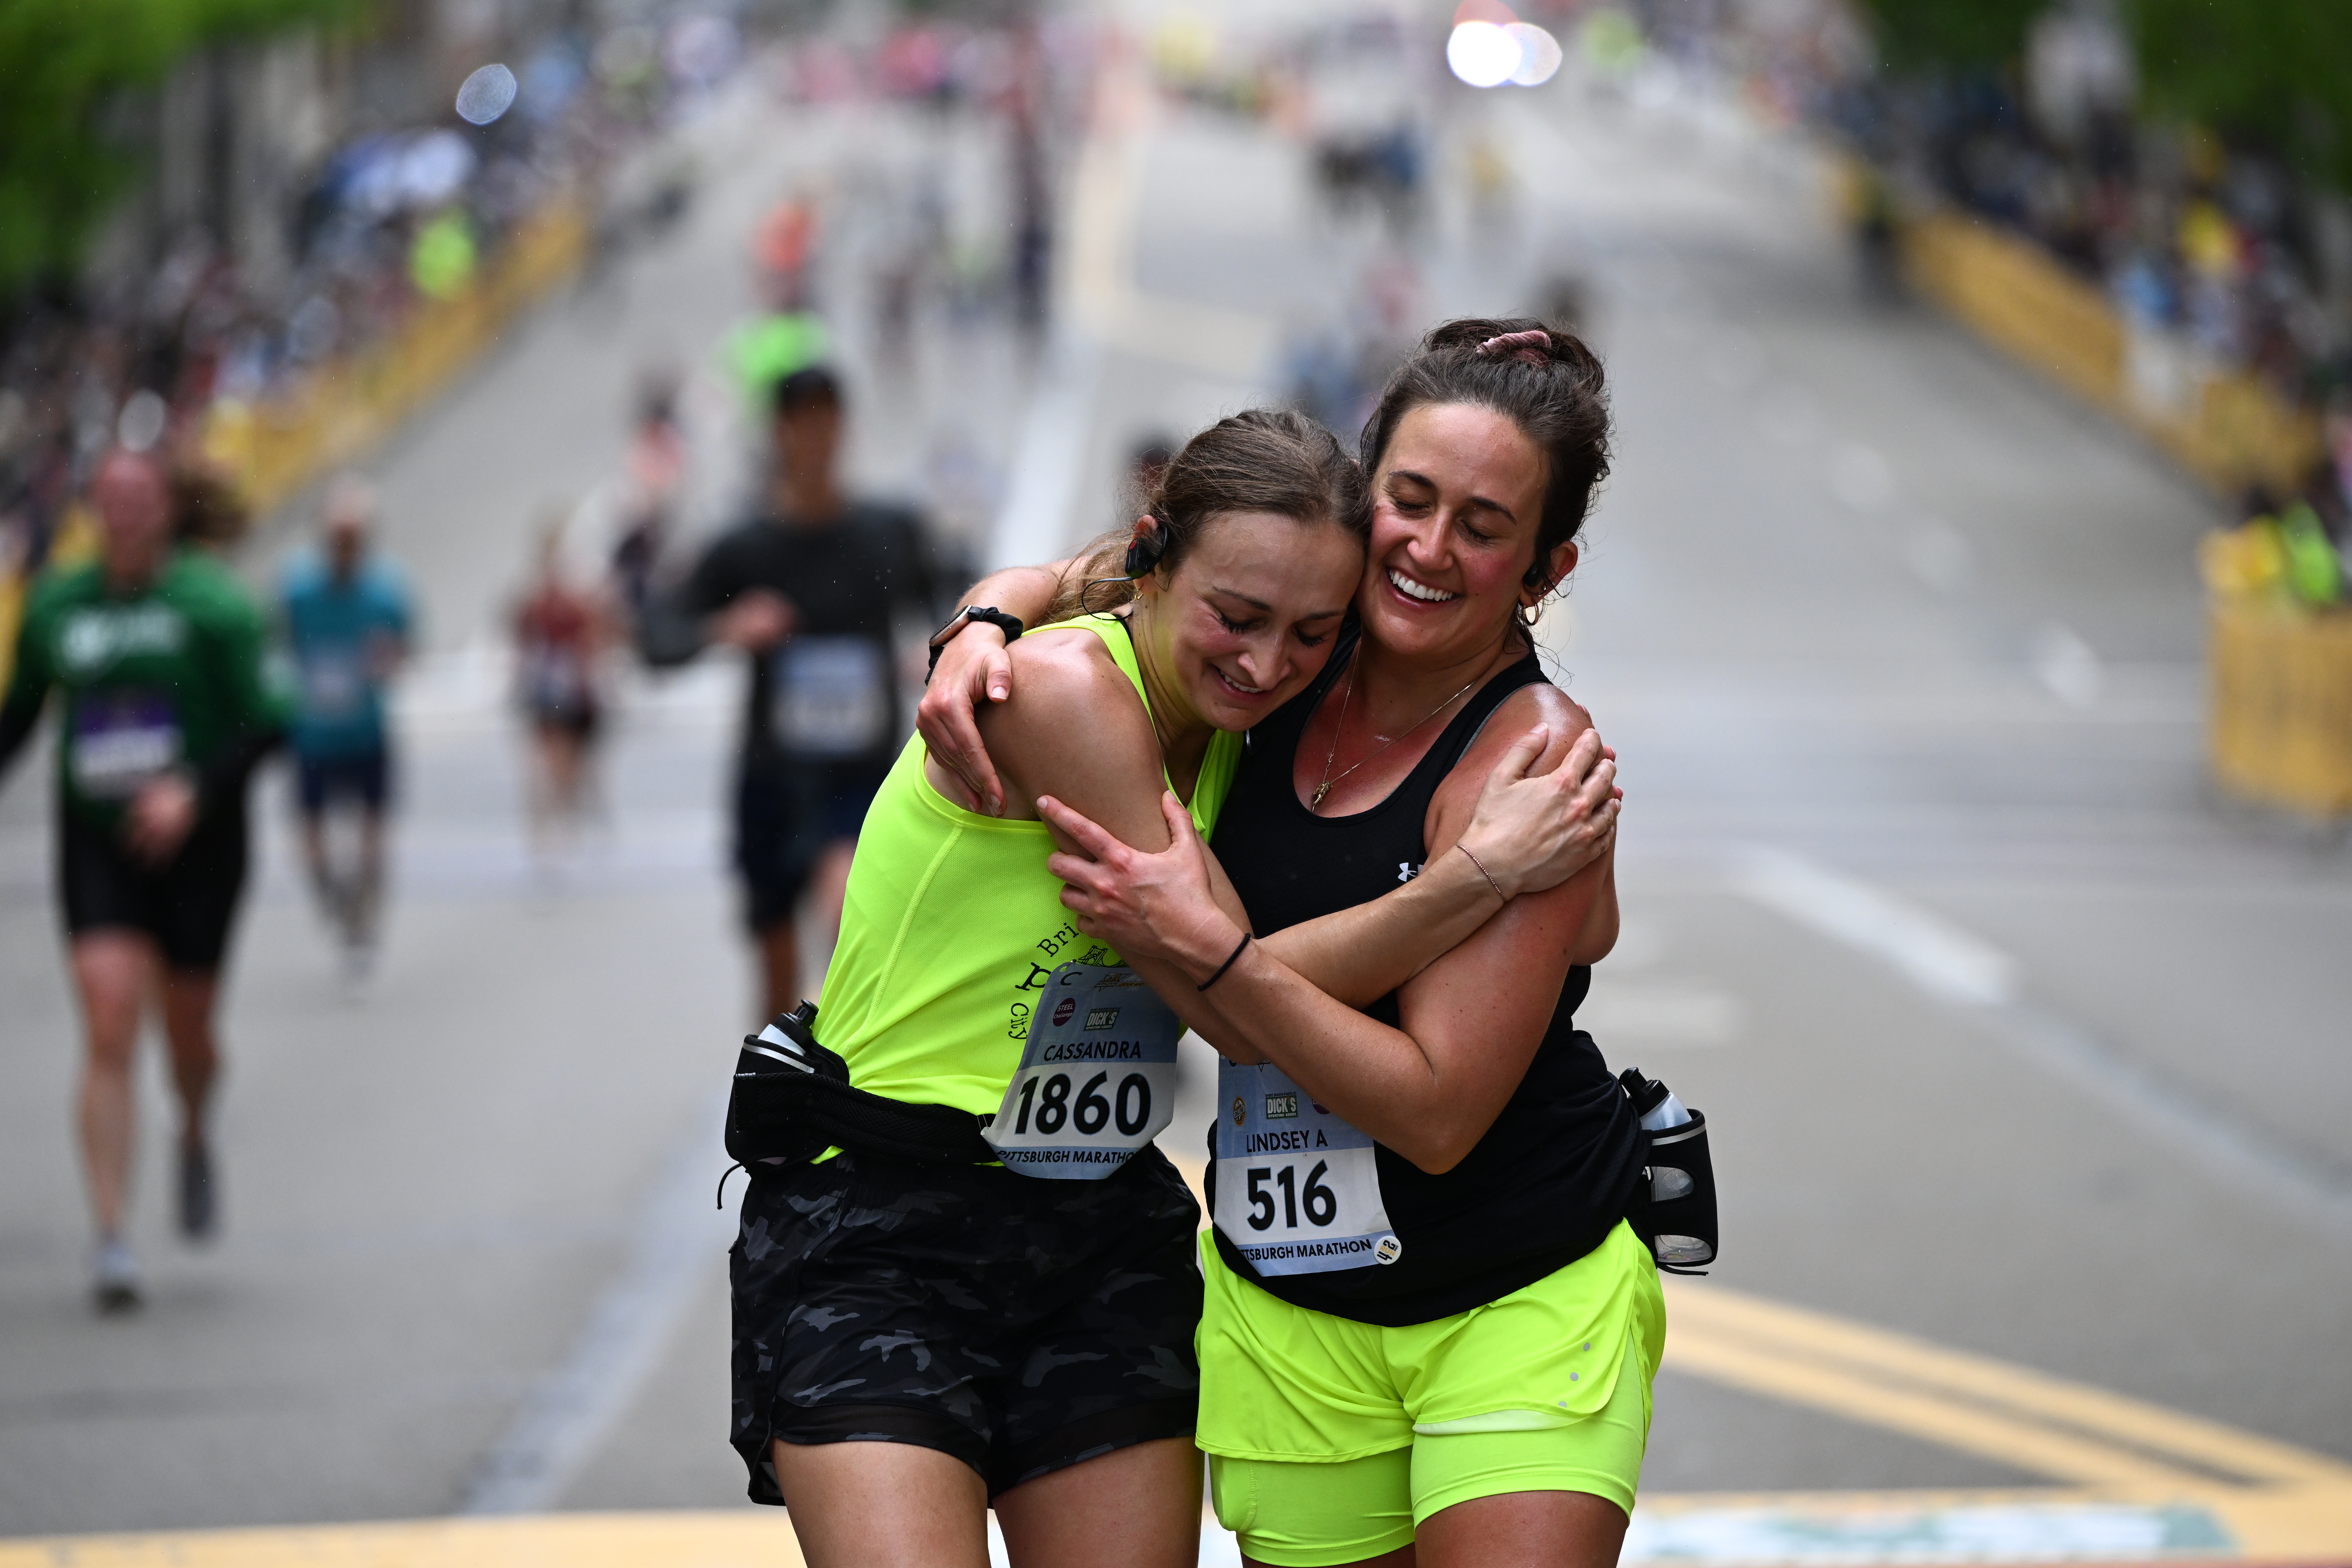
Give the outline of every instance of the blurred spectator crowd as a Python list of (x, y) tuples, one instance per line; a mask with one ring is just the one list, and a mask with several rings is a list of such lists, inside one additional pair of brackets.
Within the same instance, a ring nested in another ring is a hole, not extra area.
[[(241, 517), (203, 447), (208, 415), (225, 399), (251, 405), (294, 395), (309, 372), (391, 339), (423, 304), (462, 295), (522, 222), (560, 194), (602, 202), (619, 165), (673, 114), (734, 68), (742, 50), (731, 22), (695, 12), (656, 26), (635, 22), (595, 34), (562, 27), (531, 43), (514, 67), (484, 66), (436, 116), (412, 124), (358, 128), (289, 186), (279, 205), (287, 265), (257, 278), (233, 247), (199, 222), (181, 224), (153, 264), (51, 285), (0, 304), (0, 577), (37, 569), (64, 541), (69, 552), (83, 522), (78, 500), (94, 464), (111, 444), (161, 452), (184, 477), (184, 489), (213, 494), (212, 521), (191, 521), (192, 529), (233, 530)], [(601, 216), (598, 243), (614, 242), (627, 218), (654, 213)], [(682, 198), (674, 182), (648, 201), (674, 211)]]
[(2077, 273), (2098, 283), (2134, 330), (2171, 334), (2211, 370), (2255, 372), (2290, 400), (2326, 407), (2352, 395), (2352, 210), (2339, 195), (2300, 174), (2275, 152), (2187, 119), (2144, 116), (2131, 42), (2114, 17), (2089, 7), (2053, 7), (2026, 29), (2019, 69), (1925, 69), (1880, 72), (1830, 85), (1822, 97), (1826, 117), (1891, 178), (1899, 198), (1948, 202), (2032, 238)]

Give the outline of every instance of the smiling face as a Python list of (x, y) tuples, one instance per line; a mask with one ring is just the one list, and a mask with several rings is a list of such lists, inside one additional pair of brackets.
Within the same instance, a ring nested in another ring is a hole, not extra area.
[(1241, 731), (1261, 721), (1318, 673), (1328, 658), (1349, 599), (1363, 574), (1364, 554), (1360, 541), (1333, 522), (1303, 522), (1272, 512), (1244, 511), (1213, 517), (1172, 573), (1154, 573), (1139, 583), (1139, 636), (1147, 647), (1145, 665), (1168, 689), (1154, 696), (1189, 707), (1191, 712), (1163, 714), (1165, 721), (1198, 721), (1218, 730)]
[[(1447, 665), (1492, 648), (1521, 606), (1542, 596), (1524, 580), (1535, 556), (1549, 468), (1543, 452), (1504, 414), (1466, 403), (1417, 406), (1401, 417), (1374, 477), (1370, 555), (1358, 603), (1367, 637), (1383, 650)], [(1572, 569), (1578, 553), (1573, 542), (1549, 551), (1546, 576), (1554, 583)]]

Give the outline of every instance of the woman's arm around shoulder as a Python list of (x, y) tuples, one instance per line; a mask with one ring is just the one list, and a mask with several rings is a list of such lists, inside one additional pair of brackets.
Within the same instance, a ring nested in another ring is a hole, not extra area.
[[(1092, 632), (1050, 629), (1018, 640), (1008, 651), (1016, 679), (1010, 696), (979, 713), (980, 732), (1003, 774), (1006, 819), (1038, 819), (1040, 795), (1061, 804), (1046, 819), (1057, 847), (1067, 853), (1081, 847), (1053, 817), (1076, 812), (1097, 849), (1109, 847), (1105, 833), (1129, 848), (1160, 855), (1192, 828), (1184, 809), (1166, 790), (1160, 742), (1140, 697)], [(1127, 953), (1127, 961), (1190, 1025), (1198, 1027), (1214, 1017), (1201, 1007), (1192, 981), (1172, 963)], [(1228, 882), (1213, 876), (1208, 921), (1246, 930), (1246, 916)], [(946, 799), (956, 798), (940, 784), (947, 773), (937, 757), (925, 758), (926, 778)]]
[[(1159, 744), (1147, 710), (1099, 637), (1089, 631), (1050, 629), (1020, 639), (1004, 652), (1016, 680), (1006, 698), (974, 713), (977, 731), (1003, 775), (1004, 818), (1036, 820), (1036, 796), (1049, 794), (1072, 803), (1125, 842), (1160, 850), (1169, 841), (1157, 803), (1162, 786)], [(925, 760), (927, 780), (946, 797), (954, 801), (953, 776), (934, 755)]]
[[(984, 623), (966, 623), (940, 647), (917, 710), (917, 723), (932, 758), (945, 765), (946, 780), (934, 784), (945, 797), (962, 806), (989, 815), (1004, 815), (1003, 785), (982, 740), (975, 711), (1010, 696), (1013, 667), (1002, 628)], [(1047, 612), (1066, 576), (1077, 564), (1073, 558), (1039, 566), (1006, 568), (982, 579), (960, 600), (959, 608), (979, 605), (996, 607), (1032, 626)]]
[[(1419, 1163), (1450, 1165), (1475, 1146), (1515, 1092), (1548, 1031), (1570, 968), (1580, 959), (1604, 898), (1612, 909), (1606, 922), (1613, 935), (1613, 852), (1556, 887), (1520, 895), (1466, 940), (1435, 961), (1399, 991), (1400, 1025), (1424, 1050), (1446, 1090), (1430, 1109), (1436, 1120), (1423, 1130), (1439, 1158)], [(1528, 726), (1539, 722), (1580, 733), (1591, 727), (1588, 713), (1554, 687), (1531, 685), (1507, 698), (1441, 784), (1425, 826), (1425, 845), (1432, 858), (1452, 847), (1466, 826), (1486, 773)]]

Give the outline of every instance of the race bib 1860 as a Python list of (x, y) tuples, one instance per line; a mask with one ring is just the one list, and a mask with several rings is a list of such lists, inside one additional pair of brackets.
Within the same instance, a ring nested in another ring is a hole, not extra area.
[(1053, 971), (1036, 1004), (1021, 1063), (984, 1137), (1007, 1167), (1026, 1176), (1087, 1181), (1107, 1176), (1149, 1143), (1171, 1118), (1176, 1083), (1176, 1051), (1182, 1026), (1172, 1012), (1131, 969), (1069, 963)]
[(1222, 1235), (1264, 1276), (1331, 1271), (1394, 1262), (1402, 1251), (1381, 1203), (1373, 1139), (1324, 1108), (1273, 1064), (1241, 1066), (1220, 1060), (1213, 1224)]
[(793, 638), (776, 654), (773, 717), (776, 738), (785, 749), (811, 757), (846, 757), (870, 752), (887, 742), (893, 716), (891, 679), (886, 649), (877, 641), (858, 637), (807, 636)]

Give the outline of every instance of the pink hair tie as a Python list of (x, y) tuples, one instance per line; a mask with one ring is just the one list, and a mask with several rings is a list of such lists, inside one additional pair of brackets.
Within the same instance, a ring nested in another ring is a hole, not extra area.
[(1538, 367), (1550, 363), (1551, 335), (1539, 328), (1496, 335), (1480, 343), (1475, 351), (1481, 357), (1498, 357), (1507, 355)]

